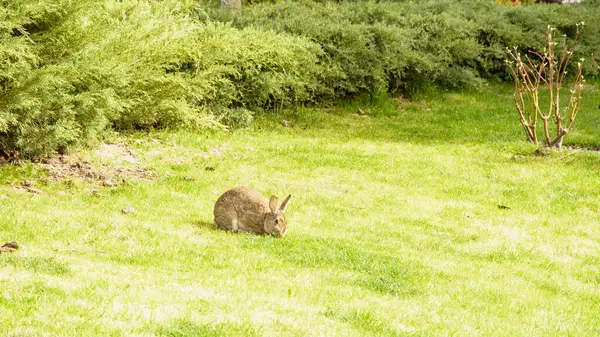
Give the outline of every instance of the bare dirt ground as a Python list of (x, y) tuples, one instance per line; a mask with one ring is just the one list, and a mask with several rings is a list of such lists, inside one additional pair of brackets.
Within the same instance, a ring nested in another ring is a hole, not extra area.
[(149, 170), (141, 166), (135, 152), (122, 143), (105, 143), (100, 145), (93, 155), (98, 158), (104, 164), (92, 164), (90, 161), (82, 159), (76, 156), (62, 155), (57, 155), (46, 158), (36, 165), (44, 169), (48, 175), (48, 180), (58, 182), (73, 179), (81, 179), (93, 182), (99, 182), (106, 186), (115, 186), (126, 180), (132, 179), (141, 180), (152, 180), (156, 178), (156, 174)]

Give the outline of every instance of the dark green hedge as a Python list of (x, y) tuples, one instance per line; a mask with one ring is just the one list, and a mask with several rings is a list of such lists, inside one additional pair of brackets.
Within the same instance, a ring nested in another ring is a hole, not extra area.
[[(577, 5), (534, 5), (509, 8), (488, 0), (424, 0), (417, 1), (374, 2), (368, 1), (344, 2), (325, 2), (289, 1), (276, 4), (264, 3), (245, 8), (242, 14), (234, 17), (215, 15), (219, 19), (232, 22), (239, 28), (252, 26), (296, 35), (320, 44), (324, 52), (323, 63), (337, 71), (325, 73), (324, 81), (335, 89), (335, 96), (353, 94), (365, 91), (372, 92), (385, 88), (391, 91), (402, 90), (415, 90), (431, 84), (447, 87), (460, 87), (480, 84), (482, 79), (507, 79), (508, 74), (504, 64), (506, 47), (518, 46), (522, 51), (542, 49), (548, 25), (555, 27), (569, 37), (573, 37), (577, 22), (586, 21), (586, 27), (578, 47), (579, 56), (588, 58), (594, 53), (600, 56), (600, 0), (587, 0)], [(598, 71), (589, 61), (585, 69), (586, 75), (597, 75)]]

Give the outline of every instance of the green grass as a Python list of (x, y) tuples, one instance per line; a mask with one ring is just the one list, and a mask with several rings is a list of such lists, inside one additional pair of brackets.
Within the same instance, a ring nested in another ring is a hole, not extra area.
[[(305, 108), (258, 118), (252, 128), (231, 132), (194, 133), (181, 131), (135, 134), (119, 139), (135, 151), (140, 165), (154, 171), (158, 178), (149, 182), (131, 179), (117, 187), (102, 187), (76, 179), (69, 182), (45, 182), (44, 173), (35, 163), (0, 167), (0, 242), (16, 240), (24, 246), (19, 252), (0, 255), (0, 336), (550, 336), (600, 336), (600, 153), (580, 150), (553, 151), (544, 156), (535, 154), (535, 147), (526, 143), (507, 87), (494, 87), (480, 92), (429, 93), (416, 98), (415, 104), (399, 104), (393, 99), (377, 98), (370, 102), (347, 102), (329, 111)], [(294, 194), (288, 211), (289, 231), (285, 239), (223, 232), (212, 226), (212, 206), (222, 192), (237, 185), (251, 186), (264, 194)], [(588, 91), (574, 132), (566, 138), (567, 145), (600, 146), (600, 93)], [(43, 194), (35, 195), (13, 187), (22, 179), (35, 180)], [(92, 151), (77, 154), (98, 166), (116, 164)], [(280, 126), (281, 119), (289, 120), (291, 129)], [(124, 207), (135, 207), (135, 213), (121, 213)], [(370, 115), (355, 114), (358, 105)]]

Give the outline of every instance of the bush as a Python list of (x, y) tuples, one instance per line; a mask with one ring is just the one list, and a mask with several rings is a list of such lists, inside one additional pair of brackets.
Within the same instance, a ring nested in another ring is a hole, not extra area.
[[(334, 98), (366, 91), (372, 93), (382, 89), (408, 91), (416, 90), (432, 84), (444, 87), (478, 86), (485, 79), (509, 79), (508, 72), (504, 64), (506, 47), (518, 46), (524, 51), (542, 49), (546, 27), (551, 24), (572, 38), (576, 23), (582, 21), (591, 22), (582, 36), (579, 52), (589, 56), (592, 52), (600, 56), (598, 36), (592, 32), (600, 28), (600, 7), (597, 0), (585, 1), (581, 4), (565, 6), (551, 5), (535, 5), (510, 8), (488, 1), (427, 0), (416, 2), (409, 1), (387, 2), (336, 2), (288, 1), (275, 4), (263, 3), (246, 7), (241, 15), (232, 16), (214, 12), (213, 19), (233, 22), (236, 27), (260, 27), (303, 37), (320, 44), (325, 54), (320, 58), (324, 68), (322, 80), (334, 90)], [(596, 75), (596, 70), (589, 66), (583, 70), (589, 75)]]
[[(64, 1), (61, 6), (38, 6), (33, 2), (2, 9), (5, 20), (1, 50), (7, 57), (2, 66), (0, 109), (0, 150), (19, 151), (25, 156), (38, 156), (75, 145), (95, 143), (108, 128), (126, 129), (170, 126), (207, 127), (218, 125), (214, 112), (228, 110), (241, 112), (245, 108), (269, 107), (309, 100), (319, 87), (317, 57), (321, 52), (318, 46), (300, 38), (252, 29), (239, 30), (223, 24), (199, 24), (188, 17), (194, 6), (177, 1), (147, 4), (139, 1), (111, 1), (87, 0), (74, 3)], [(38, 11), (27, 11), (30, 6)]]
[[(256, 5), (244, 11), (243, 15), (235, 17), (234, 24), (240, 28), (252, 26), (298, 36), (318, 43), (323, 51), (319, 59), (322, 69), (320, 81), (324, 89), (330, 87), (330, 91), (324, 90), (317, 93), (327, 97), (335, 97), (354, 94), (362, 92), (373, 92), (385, 85), (386, 79), (384, 66), (388, 61), (392, 70), (392, 63), (402, 63), (407, 58), (402, 58), (398, 52), (395, 59), (391, 59), (392, 53), (385, 50), (387, 48), (394, 51), (400, 51), (402, 46), (409, 43), (402, 31), (391, 31), (382, 26), (377, 26), (353, 22), (353, 17), (345, 7), (332, 3), (325, 4), (284, 2), (275, 5), (267, 4)], [(382, 54), (389, 57), (384, 58)]]
[(235, 129), (248, 127), (252, 122), (254, 118), (254, 113), (248, 109), (242, 108), (221, 108), (215, 112), (218, 120), (221, 123)]
[[(24, 156), (34, 156), (62, 149), (77, 144), (88, 144), (98, 140), (102, 132), (112, 125), (129, 127), (171, 123), (206, 124), (210, 121), (185, 100), (185, 94), (192, 90), (179, 74), (168, 73), (165, 67), (185, 57), (186, 36), (193, 30), (195, 24), (167, 6), (150, 8), (132, 0), (120, 3), (88, 0), (75, 2), (64, 1), (55, 15), (40, 15), (26, 12), (28, 8), (38, 8), (36, 4), (23, 2), (5, 11), (9, 13), (26, 13), (24, 23), (6, 35), (3, 46), (25, 39), (27, 48), (33, 51), (28, 71), (20, 71), (4, 85), (0, 105), (3, 111), (0, 144), (3, 150), (20, 150)], [(42, 8), (41, 13), (48, 13), (48, 9)], [(12, 68), (19, 62), (10, 62)]]
[[(372, 3), (368, 2), (346, 3), (283, 2), (275, 5), (261, 4), (250, 7), (241, 15), (233, 17), (216, 15), (222, 20), (232, 20), (237, 27), (260, 27), (299, 36), (319, 43), (324, 52), (320, 63), (324, 65), (322, 81), (329, 87), (334, 89), (333, 96), (338, 97), (366, 92), (373, 93), (382, 89), (410, 91), (435, 83), (453, 87), (479, 84), (477, 68), (483, 68), (481, 58), (485, 47), (478, 43), (478, 26), (465, 14), (456, 15), (455, 11), (464, 10), (455, 2), (447, 1), (422, 3)], [(498, 8), (491, 4), (487, 8)]]
[(40, 62), (36, 45), (31, 41), (29, 31), (39, 32), (44, 30), (46, 25), (65, 13), (63, 7), (68, 6), (69, 1), (62, 0), (52, 1), (22, 0), (24, 1), (4, 1), (0, 8), (0, 93), (20, 84), (21, 79), (32, 71)]
[(208, 106), (259, 108), (271, 108), (277, 106), (294, 104), (312, 99), (316, 92), (324, 90), (321, 86), (318, 76), (321, 69), (318, 58), (322, 53), (318, 45), (298, 37), (250, 28), (236, 29), (227, 25), (209, 23), (202, 26), (195, 36), (197, 47), (189, 60), (187, 74), (196, 86), (196, 104)]

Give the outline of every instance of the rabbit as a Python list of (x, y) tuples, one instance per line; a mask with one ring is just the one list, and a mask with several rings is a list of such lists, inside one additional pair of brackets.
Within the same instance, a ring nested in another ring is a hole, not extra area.
[(214, 221), (219, 228), (226, 230), (257, 233), (258, 234), (269, 234), (281, 238), (286, 234), (287, 228), (287, 220), (283, 217), (292, 195), (288, 195), (281, 205), (277, 209), (278, 198), (274, 195), (268, 200), (256, 191), (246, 187), (238, 187), (227, 191), (219, 197), (215, 204), (214, 211)]

